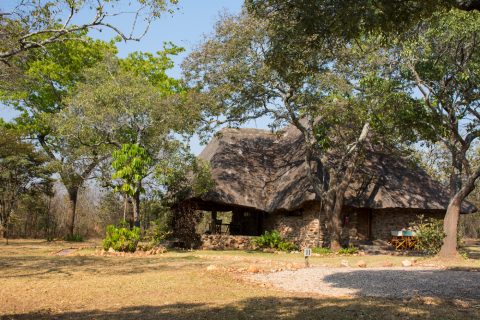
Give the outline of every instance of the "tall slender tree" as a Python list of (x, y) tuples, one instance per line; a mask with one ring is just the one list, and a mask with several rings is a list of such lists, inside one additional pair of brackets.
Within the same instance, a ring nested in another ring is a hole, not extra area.
[[(183, 50), (174, 46), (168, 46), (156, 55), (144, 53), (134, 53), (122, 60), (112, 56), (107, 57), (101, 64), (89, 69), (84, 73), (85, 81), (79, 84), (67, 100), (67, 107), (59, 114), (55, 121), (59, 131), (66, 140), (85, 146), (102, 146), (108, 149), (108, 154), (113, 156), (113, 164), (109, 159), (108, 163), (113, 165), (114, 172), (106, 170), (105, 184), (117, 187), (132, 199), (134, 204), (134, 222), (137, 226), (140, 222), (140, 208), (141, 196), (148, 183), (153, 183), (158, 163), (163, 163), (183, 145), (174, 134), (191, 134), (197, 125), (199, 117), (195, 109), (187, 109), (176, 103), (176, 99), (181, 99), (186, 93), (181, 82), (166, 75), (166, 71), (174, 65), (169, 56)], [(116, 179), (120, 179), (120, 185), (116, 184)]]
[(457, 226), (462, 203), (473, 190), (480, 175), (476, 152), (480, 135), (480, 20), (480, 12), (463, 12), (456, 9), (442, 14), (436, 14), (429, 20), (423, 23), (412, 33), (409, 41), (404, 41), (401, 46), (400, 65), (403, 69), (405, 78), (417, 92), (432, 120), (431, 124), (436, 134), (436, 138), (449, 153), (449, 181), (450, 199), (444, 221), (444, 229), (447, 234), (439, 256), (448, 258), (457, 255)]
[(40, 147), (50, 159), (54, 168), (67, 192), (69, 200), (69, 212), (70, 222), (68, 227), (70, 235), (74, 233), (76, 216), (76, 207), (79, 191), (86, 180), (90, 178), (95, 168), (105, 157), (103, 145), (85, 145), (68, 140), (56, 131), (53, 121), (54, 116), (65, 107), (65, 97), (76, 85), (84, 79), (82, 72), (87, 68), (91, 67), (102, 60), (105, 55), (114, 53), (117, 49), (111, 44), (87, 38), (83, 34), (84, 42), (70, 41), (54, 43), (50, 45), (48, 51), (33, 49), (29, 51), (20, 67), (22, 76), (12, 90), (0, 90), (0, 97), (5, 104), (12, 107), (21, 112), (21, 115), (14, 121), (28, 133), (30, 139)]
[(52, 185), (51, 172), (48, 166), (48, 157), (36, 150), (33, 145), (25, 141), (21, 131), (4, 123), (0, 123), (0, 225), (3, 229), (8, 244), (8, 226), (12, 215), (15, 211), (22, 196), (27, 194), (31, 195), (46, 194), (50, 194)]

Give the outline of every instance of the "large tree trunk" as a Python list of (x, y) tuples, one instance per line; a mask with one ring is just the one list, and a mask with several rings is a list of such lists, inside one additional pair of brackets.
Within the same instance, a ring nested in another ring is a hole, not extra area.
[(450, 202), (448, 206), (446, 214), (444, 220), (444, 231), (446, 234), (439, 256), (443, 258), (451, 258), (456, 256), (457, 252), (457, 231), (459, 216), (460, 215), (462, 199), (457, 196), (455, 196)]
[(324, 198), (325, 205), (324, 208), (324, 213), (327, 219), (327, 230), (329, 234), (330, 246), (331, 251), (337, 251), (341, 249), (340, 238), (340, 230), (338, 227), (338, 220), (336, 219), (335, 204), (336, 200), (335, 198), (336, 192), (332, 188), (332, 184), (336, 184), (333, 180), (330, 183), (330, 189), (327, 193)]
[(446, 259), (451, 258), (455, 258), (457, 254), (457, 236), (458, 222), (462, 203), (470, 193), (474, 190), (476, 181), (480, 175), (480, 166), (476, 171), (468, 177), (463, 186), (450, 200), (444, 220), (444, 231), (447, 235), (444, 239), (442, 247), (439, 253), (439, 256)]
[(68, 197), (69, 195), (68, 204), (68, 210), (70, 219), (69, 230), (69, 235), (73, 237), (75, 231), (76, 217), (76, 211), (78, 195), (78, 188), (72, 188), (68, 190)]

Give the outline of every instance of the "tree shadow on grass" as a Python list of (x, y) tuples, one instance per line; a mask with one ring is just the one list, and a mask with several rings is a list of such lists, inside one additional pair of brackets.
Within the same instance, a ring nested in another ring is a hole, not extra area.
[(215, 306), (199, 303), (181, 303), (158, 306), (150, 306), (146, 305), (122, 308), (115, 310), (90, 310), (60, 313), (44, 312), (38, 312), (6, 315), (1, 319), (15, 319), (19, 320), (34, 319), (71, 319), (75, 320), (92, 319), (102, 320), (113, 319), (126, 320), (140, 319), (144, 320), (155, 319), (167, 319), (171, 320), (180, 319), (332, 319), (426, 319), (440, 319), (476, 318), (480, 315), (477, 310), (471, 309), (458, 310), (452, 307), (441, 307), (422, 304), (413, 304), (407, 305), (393, 301), (381, 300), (351, 299), (340, 299), (326, 298), (322, 299), (306, 298), (289, 298), (264, 297), (245, 299), (237, 303)]
[(433, 297), (445, 299), (460, 299), (473, 300), (480, 303), (480, 273), (477, 269), (469, 270), (460, 268), (455, 270), (450, 269), (444, 270), (431, 269), (419, 270), (398, 270), (393, 269), (379, 270), (357, 270), (346, 272), (337, 272), (324, 277), (323, 282), (329, 283), (333, 287), (354, 289), (359, 296), (380, 297), (386, 297), (398, 299), (407, 298), (418, 296), (427, 297)]
[(70, 276), (74, 272), (82, 272), (93, 275), (110, 274), (114, 271), (118, 273), (122, 273), (137, 274), (153, 270), (157, 271), (178, 270), (184, 267), (197, 267), (204, 266), (205, 262), (200, 261), (194, 262), (191, 260), (198, 260), (189, 256), (179, 257), (117, 257), (81, 256), (53, 256), (49, 257), (29, 256), (11, 256), (9, 257), (0, 257), (0, 270), (4, 270), (0, 274), (0, 279), (7, 278), (42, 277), (42, 276), (61, 275)]

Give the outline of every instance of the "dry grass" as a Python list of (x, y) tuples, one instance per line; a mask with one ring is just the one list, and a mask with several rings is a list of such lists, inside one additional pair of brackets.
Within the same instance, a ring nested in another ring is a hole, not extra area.
[[(50, 255), (72, 245), (64, 242), (50, 243), (38, 241), (12, 241), (11, 245), (0, 244), (0, 318), (5, 319), (149, 319), (270, 319), (274, 318), (289, 319), (388, 319), (426, 318), (437, 319), (469, 319), (480, 318), (480, 311), (476, 304), (436, 299), (407, 298), (401, 301), (395, 300), (351, 297), (337, 298), (286, 293), (243, 281), (239, 272), (228, 272), (254, 264), (266, 270), (274, 266), (285, 266), (290, 263), (303, 263), (303, 257), (298, 254), (266, 254), (260, 253), (207, 251), (171, 252), (162, 255), (141, 257), (105, 257), (92, 255), (93, 249), (84, 249), (67, 256)], [(354, 264), (359, 259), (365, 260), (369, 266), (379, 266), (388, 260), (398, 265), (405, 257), (370, 256), (362, 257), (312, 257), (312, 265), (337, 266), (343, 258)], [(478, 261), (466, 261), (458, 267), (480, 267)], [(212, 264), (218, 266), (218, 271), (206, 272), (206, 267)], [(72, 246), (77, 247), (92, 245), (83, 243)], [(421, 263), (430, 263), (427, 259)]]

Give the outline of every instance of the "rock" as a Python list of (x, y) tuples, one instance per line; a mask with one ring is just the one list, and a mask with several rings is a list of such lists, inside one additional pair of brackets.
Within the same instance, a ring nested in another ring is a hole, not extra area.
[(411, 267), (412, 265), (412, 261), (408, 260), (403, 260), (402, 262), (402, 266), (405, 267)]
[(163, 247), (157, 247), (156, 251), (155, 249), (155, 254), (162, 254), (166, 252), (167, 251), (165, 247), (161, 246)]
[(364, 268), (368, 267), (367, 266), (366, 262), (363, 260), (361, 260), (357, 262), (357, 267)]
[(360, 251), (359, 254), (360, 256), (364, 256), (367, 254), (363, 251)]
[(109, 253), (115, 253), (115, 251), (111, 246), (108, 250)]
[(346, 260), (342, 260), (340, 264), (342, 267), (349, 267), (349, 262)]
[(209, 272), (218, 270), (218, 267), (215, 265), (211, 265), (207, 266), (206, 270), (209, 271)]
[(256, 273), (260, 272), (260, 269), (255, 265), (250, 265), (247, 270), (248, 272), (252, 273)]
[(383, 264), (383, 267), (393, 267), (394, 265), (393, 263), (389, 261), (385, 261)]
[(455, 299), (454, 301), (453, 299), (453, 304), (459, 307), (464, 308), (469, 308), (470, 306), (470, 304), (466, 301), (461, 300), (459, 299)]
[(294, 263), (293, 266), (293, 268), (300, 269), (304, 268), (305, 266), (304, 264), (298, 263)]
[(267, 253), (275, 253), (275, 250), (270, 248), (266, 248), (262, 250), (264, 251), (262, 252)]

